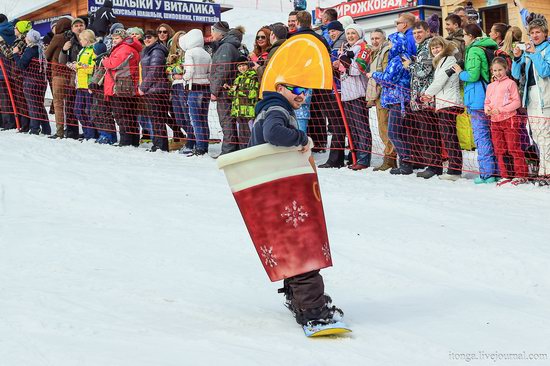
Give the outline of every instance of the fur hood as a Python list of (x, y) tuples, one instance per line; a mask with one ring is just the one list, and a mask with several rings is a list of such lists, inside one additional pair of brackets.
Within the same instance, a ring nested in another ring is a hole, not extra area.
[(456, 46), (453, 42), (446, 42), (446, 45), (440, 54), (437, 55), (433, 60), (433, 65), (435, 69), (438, 65), (441, 59), (442, 59), (449, 56), (453, 56), (457, 53), (459, 52)]

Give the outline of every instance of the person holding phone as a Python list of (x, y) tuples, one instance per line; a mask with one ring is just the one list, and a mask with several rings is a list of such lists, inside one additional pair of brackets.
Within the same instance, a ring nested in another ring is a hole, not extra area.
[(543, 18), (534, 18), (528, 25), (528, 30), (531, 41), (525, 45), (525, 51), (518, 43), (513, 51), (514, 58), (512, 68), (512, 76), (518, 79), (523, 71), (526, 76), (523, 97), (523, 106), (527, 108), (528, 119), (531, 131), (531, 136), (539, 150), (539, 166), (538, 175), (547, 179), (541, 180), (541, 184), (548, 184), (550, 177), (550, 125), (549, 121), (550, 115), (550, 42), (548, 42), (548, 22)]

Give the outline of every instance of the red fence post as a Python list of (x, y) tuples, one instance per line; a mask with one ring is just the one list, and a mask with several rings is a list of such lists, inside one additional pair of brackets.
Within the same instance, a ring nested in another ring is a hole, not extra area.
[(4, 77), (11, 103), (16, 123), (16, 127), (19, 131), (20, 129), (20, 124), (18, 116), (15, 102), (8, 77), (2, 58), (0, 58), (0, 68)]
[[(345, 129), (349, 144), (350, 151), (352, 155), (352, 160), (353, 164), (356, 164), (357, 162), (356, 154), (350, 129), (347, 121), (346, 114), (345, 116), (343, 105), (341, 101), (339, 93), (336, 86), (336, 83), (333, 83), (333, 88), (334, 92), (344, 124)], [(345, 149), (345, 144), (344, 146), (344, 151)]]

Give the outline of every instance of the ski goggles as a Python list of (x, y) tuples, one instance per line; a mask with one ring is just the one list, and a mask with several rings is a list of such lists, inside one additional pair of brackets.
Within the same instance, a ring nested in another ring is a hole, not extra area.
[(308, 88), (299, 87), (287, 85), (282, 84), (283, 87), (292, 92), (292, 94), (299, 96), (299, 95), (304, 94), (304, 96), (308, 89)]

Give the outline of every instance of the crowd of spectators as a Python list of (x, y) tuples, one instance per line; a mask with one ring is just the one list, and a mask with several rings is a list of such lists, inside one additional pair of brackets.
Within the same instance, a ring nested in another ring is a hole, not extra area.
[[(349, 17), (338, 18), (335, 9), (325, 9), (320, 27), (315, 28), (308, 11), (292, 11), (286, 24), (278, 23), (264, 26), (257, 30), (251, 53), (243, 43), (244, 27), (232, 27), (225, 21), (214, 23), (208, 36), (199, 29), (177, 31), (162, 23), (155, 29), (125, 28), (112, 13), (112, 1), (108, 1), (89, 19), (62, 17), (52, 24), (51, 33), (43, 37), (25, 20), (10, 21), (0, 13), (0, 55), (4, 66), (0, 78), (0, 126), (3, 130), (14, 129), (18, 118), (19, 132), (49, 135), (51, 139), (93, 140), (100, 144), (134, 146), (149, 142), (151, 151), (176, 149), (188, 156), (206, 155), (210, 144), (209, 107), (214, 102), (223, 135), (221, 153), (226, 154), (246, 147), (250, 138), (262, 76), (277, 49), (285, 40), (298, 34), (310, 34), (322, 41), (332, 61), (335, 90), (304, 90), (306, 101), (296, 112), (297, 128), (309, 134), (315, 142), (314, 153), (329, 150), (328, 160), (319, 167), (361, 170), (371, 167), (373, 140), (370, 115), (376, 116), (378, 134), (383, 145), (383, 163), (373, 171), (388, 171), (395, 175), (413, 175), (427, 179), (437, 176), (450, 182), (459, 179), (463, 172), (463, 157), (457, 118), (466, 114), (473, 132), (480, 174), (475, 183), (492, 183), (504, 178), (520, 184), (535, 176), (544, 185), (550, 180), (550, 52), (547, 21), (542, 15), (530, 13), (518, 2), (524, 29), (501, 23), (494, 24), (487, 36), (480, 26), (480, 16), (472, 7), (458, 8), (443, 20), (447, 36), (440, 34), (440, 19), (435, 15), (423, 22), (410, 13), (400, 13), (395, 23), (397, 31), (388, 35), (378, 28), (368, 34)], [(48, 84), (54, 97), (49, 112), (55, 116), (55, 130), (51, 130), (44, 99)], [(534, 170), (527, 165), (530, 159), (537, 162)]]

